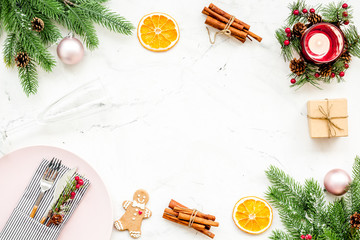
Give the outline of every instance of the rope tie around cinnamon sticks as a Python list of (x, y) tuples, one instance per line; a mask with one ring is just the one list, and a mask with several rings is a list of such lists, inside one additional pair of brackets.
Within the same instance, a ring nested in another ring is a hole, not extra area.
[(193, 209), (193, 211), (190, 218), (189, 223), (189, 225), (187, 226), (192, 227), (193, 224), (195, 220), (196, 216), (198, 212), (196, 209)]
[(224, 29), (216, 32), (214, 36), (214, 40), (211, 39), (210, 31), (208, 27), (206, 27), (208, 34), (210, 43), (213, 44), (216, 42), (216, 36), (219, 34), (223, 34), (228, 36), (229, 37), (231, 36), (231, 32), (230, 27), (233, 22), (234, 22), (235, 18), (234, 16), (231, 16), (230, 20), (229, 20)]
[(313, 117), (309, 116), (307, 117), (311, 119), (315, 119), (326, 120), (327, 122), (328, 132), (328, 136), (329, 138), (334, 137), (336, 137), (336, 129), (340, 130), (344, 130), (345, 129), (341, 128), (331, 120), (336, 119), (341, 119), (348, 118), (348, 116), (331, 117), (330, 114), (332, 105), (329, 105), (329, 101), (328, 99), (324, 99), (327, 101), (327, 108), (326, 110), (320, 105), (319, 104), (318, 108), (323, 117)]
[(203, 213), (195, 209), (190, 209), (172, 199), (169, 204), (169, 208), (165, 208), (163, 215), (164, 219), (192, 228), (202, 233), (211, 238), (214, 238), (215, 234), (210, 231), (211, 227), (218, 227), (219, 223), (215, 221), (215, 216)]
[(202, 13), (208, 16), (207, 17), (205, 23), (206, 24), (219, 30), (221, 30), (215, 34), (213, 42), (210, 37), (209, 29), (207, 29), (210, 41), (211, 44), (215, 43), (216, 37), (217, 35), (222, 34), (234, 37), (240, 41), (244, 43), (246, 40), (246, 38), (253, 38), (260, 42), (262, 41), (262, 38), (249, 30), (251, 26), (241, 21), (232, 15), (222, 10), (213, 4), (211, 3), (208, 7), (204, 7)]

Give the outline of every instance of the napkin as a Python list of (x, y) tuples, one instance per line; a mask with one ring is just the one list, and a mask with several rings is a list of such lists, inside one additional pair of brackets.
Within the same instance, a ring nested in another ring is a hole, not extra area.
[(40, 221), (52, 199), (53, 194), (58, 179), (69, 169), (67, 166), (61, 165), (58, 176), (52, 188), (46, 192), (40, 204), (37, 212), (34, 218), (30, 218), (31, 211), (40, 191), (40, 181), (49, 162), (50, 161), (43, 160), (35, 173), (16, 207), (13, 211), (4, 227), (0, 233), (0, 240), (56, 240), (60, 232), (79, 204), (90, 184), (89, 180), (81, 176), (84, 182), (83, 187), (76, 191), (76, 196), (72, 201), (69, 210), (65, 216), (63, 222), (57, 226), (53, 224), (49, 227), (47, 227), (39, 222)]

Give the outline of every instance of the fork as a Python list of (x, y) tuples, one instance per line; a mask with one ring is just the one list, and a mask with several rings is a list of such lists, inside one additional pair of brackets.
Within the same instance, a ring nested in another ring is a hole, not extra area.
[(33, 219), (38, 209), (40, 203), (46, 191), (47, 191), (52, 187), (57, 176), (61, 165), (61, 160), (56, 159), (58, 158), (53, 158), (48, 165), (44, 173), (40, 182), (41, 191), (39, 195), (31, 212), (30, 217)]

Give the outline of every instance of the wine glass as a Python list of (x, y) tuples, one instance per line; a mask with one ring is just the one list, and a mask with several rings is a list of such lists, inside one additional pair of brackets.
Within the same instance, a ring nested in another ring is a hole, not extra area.
[(35, 125), (47, 125), (68, 120), (78, 119), (107, 109), (110, 105), (110, 99), (102, 82), (98, 79), (87, 83), (79, 87), (65, 95), (43, 109), (34, 118), (25, 121), (7, 129), (3, 128), (0, 131), (0, 153), (4, 155), (6, 147), (7, 138), (25, 129)]

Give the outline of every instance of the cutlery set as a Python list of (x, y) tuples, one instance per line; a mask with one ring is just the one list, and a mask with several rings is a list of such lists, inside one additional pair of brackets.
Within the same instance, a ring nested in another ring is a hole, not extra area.
[(48, 207), (40, 221), (41, 224), (45, 224), (47, 220), (51, 217), (52, 212), (52, 208), (57, 202), (68, 182), (75, 173), (76, 172), (76, 168), (71, 169), (64, 173), (62, 177), (58, 180), (56, 184), (54, 183), (59, 173), (62, 161), (54, 157), (47, 166), (42, 177), (40, 181), (40, 185), (41, 191), (38, 196), (36, 201), (30, 214), (30, 218), (34, 218), (42, 199), (47, 191), (54, 187), (54, 191), (51, 202)]

